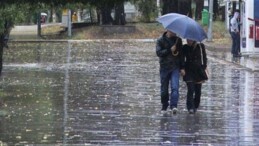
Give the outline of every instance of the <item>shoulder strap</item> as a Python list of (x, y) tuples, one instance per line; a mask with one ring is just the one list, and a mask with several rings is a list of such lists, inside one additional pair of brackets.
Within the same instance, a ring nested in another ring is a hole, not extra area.
[(203, 59), (203, 57), (202, 46), (199, 42), (199, 44), (201, 55), (201, 64), (203, 65), (204, 64)]
[(178, 40), (180, 38), (177, 37), (175, 44), (176, 46), (178, 42)]

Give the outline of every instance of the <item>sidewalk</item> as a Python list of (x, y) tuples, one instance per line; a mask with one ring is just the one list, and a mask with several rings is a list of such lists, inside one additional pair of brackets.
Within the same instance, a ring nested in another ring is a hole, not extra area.
[[(35, 25), (18, 25), (20, 26), (16, 26), (11, 30), (10, 35), (10, 39), (13, 40), (11, 39), (18, 40), (31, 40), (29, 39), (33, 40), (38, 39), (37, 33), (38, 33), (37, 27), (39, 26)], [(42, 24), (41, 27), (42, 28), (50, 26), (60, 26), (63, 24), (59, 23), (45, 23), (47, 24)]]
[(229, 45), (223, 46), (219, 46), (221, 47), (216, 46), (213, 42), (206, 42), (204, 43), (207, 49), (207, 54), (211, 56), (219, 59), (222, 60), (232, 63), (239, 66), (247, 68), (248, 70), (255, 71), (259, 71), (259, 56), (254, 55), (238, 57), (233, 57), (231, 53), (231, 41)]

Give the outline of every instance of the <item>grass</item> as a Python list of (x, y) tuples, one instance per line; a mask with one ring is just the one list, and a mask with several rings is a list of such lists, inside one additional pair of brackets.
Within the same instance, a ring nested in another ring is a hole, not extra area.
[[(125, 26), (135, 26), (136, 30), (134, 32), (130, 33), (116, 33), (106, 34), (102, 32), (102, 28), (101, 27), (96, 25), (88, 26), (83, 28), (73, 29), (72, 33), (73, 37), (69, 39), (148, 39), (155, 39), (159, 37), (164, 31), (164, 29), (161, 24), (157, 23), (153, 22), (155, 23), (130, 23)], [(225, 23), (221, 21), (215, 21), (214, 20), (212, 29), (213, 33), (212, 36), (212, 40), (215, 45), (226, 46), (224, 45), (229, 45), (231, 41), (231, 38), (228, 32), (225, 28)], [(43, 33), (46, 34), (58, 34), (54, 32), (57, 32), (63, 29), (59, 26), (52, 26), (48, 27), (44, 27), (43, 29)], [(208, 26), (203, 26), (204, 29), (207, 33), (208, 29)], [(60, 36), (58, 37), (66, 38), (66, 33), (62, 35), (64, 36)], [(198, 22), (201, 23), (201, 21)]]
[(156, 23), (131, 23), (133, 24), (128, 24), (125, 26), (131, 26), (135, 27), (135, 31), (130, 33), (111, 33), (109, 34), (102, 32), (102, 27), (100, 26), (90, 26), (73, 30), (73, 38), (71, 39), (138, 39), (155, 38), (159, 37), (163, 31), (163, 27)]
[(47, 26), (42, 28), (42, 35), (47, 35), (56, 34), (65, 29), (63, 28), (65, 27), (58, 25), (50, 25), (52, 26)]
[[(225, 22), (219, 21), (215, 21), (213, 24), (212, 29), (213, 33), (212, 34), (212, 39), (213, 43), (216, 43), (214, 44), (222, 46), (226, 45), (229, 45), (231, 41), (231, 37), (228, 31), (229, 30), (226, 30), (225, 26)], [(203, 26), (204, 30), (206, 30), (207, 33), (208, 27), (208, 26)]]

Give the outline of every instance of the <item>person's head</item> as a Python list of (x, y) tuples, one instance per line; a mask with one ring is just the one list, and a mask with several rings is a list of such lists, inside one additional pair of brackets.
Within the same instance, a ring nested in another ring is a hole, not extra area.
[(240, 18), (240, 11), (237, 9), (233, 11), (233, 18), (237, 18), (236, 19)]
[(234, 18), (239, 18), (239, 12), (236, 11), (234, 14)]
[(173, 32), (169, 30), (167, 30), (166, 33), (167, 37), (170, 37), (168, 38), (173, 37), (177, 35)]
[(191, 46), (196, 43), (196, 41), (189, 39), (187, 39), (187, 43), (190, 47)]

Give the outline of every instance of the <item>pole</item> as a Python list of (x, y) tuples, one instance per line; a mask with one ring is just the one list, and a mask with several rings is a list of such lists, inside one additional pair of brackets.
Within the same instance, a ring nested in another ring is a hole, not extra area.
[(65, 74), (64, 89), (64, 93), (63, 102), (64, 100), (63, 107), (64, 112), (63, 123), (64, 130), (63, 133), (63, 145), (65, 146), (67, 145), (68, 137), (66, 134), (68, 133), (68, 129), (67, 126), (68, 128), (67, 122), (69, 117), (68, 112), (68, 102), (69, 88), (69, 84), (70, 80), (69, 71), (71, 56), (71, 50), (72, 46), (71, 41), (68, 41), (67, 55), (66, 57)]
[(230, 2), (226, 1), (225, 2), (225, 26), (226, 30), (228, 30), (229, 24), (229, 8), (228, 3)]
[(71, 37), (72, 35), (72, 29), (71, 16), (71, 11), (69, 8), (68, 13), (68, 37)]
[(212, 30), (213, 16), (213, 0), (209, 0), (209, 15), (210, 13), (209, 20), (208, 35), (208, 41), (212, 41)]
[(38, 17), (37, 22), (37, 35), (39, 39), (41, 36), (41, 13), (40, 11), (37, 15), (37, 19)]
[(157, 4), (158, 16), (161, 16), (160, 5), (160, 0), (157, 0)]

